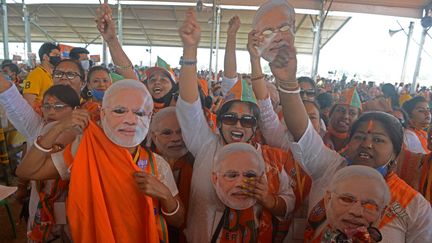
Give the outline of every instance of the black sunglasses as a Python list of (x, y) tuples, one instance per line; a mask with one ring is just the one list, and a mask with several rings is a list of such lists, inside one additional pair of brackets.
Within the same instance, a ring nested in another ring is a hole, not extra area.
[(240, 121), (241, 126), (245, 128), (251, 128), (256, 127), (257, 123), (257, 121), (255, 117), (250, 115), (246, 115), (242, 116), (239, 118), (237, 114), (233, 113), (227, 113), (221, 116), (221, 122), (226, 125), (233, 125), (237, 124), (238, 121)]
[(310, 96), (315, 96), (316, 93), (315, 90), (305, 90), (301, 89), (300, 91), (300, 95), (303, 96), (303, 95)]

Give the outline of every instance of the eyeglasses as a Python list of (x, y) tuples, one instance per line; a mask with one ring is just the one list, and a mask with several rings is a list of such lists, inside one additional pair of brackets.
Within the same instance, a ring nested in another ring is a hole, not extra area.
[(123, 117), (130, 111), (134, 114), (139, 117), (143, 117), (146, 116), (150, 117), (151, 113), (147, 113), (143, 108), (134, 110), (131, 110), (125, 107), (113, 107), (115, 108), (111, 108), (111, 112), (117, 117)]
[(274, 34), (278, 32), (280, 32), (284, 33), (290, 31), (292, 31), (290, 25), (285, 25), (281, 27), (276, 29), (267, 29), (261, 32), (261, 33), (265, 38), (269, 38), (270, 37)]
[(41, 107), (43, 110), (48, 111), (52, 109), (54, 109), (54, 111), (60, 111), (66, 108), (67, 107), (69, 107), (69, 105), (59, 103), (53, 104), (46, 103), (41, 106)]
[(238, 115), (234, 113), (227, 113), (221, 116), (221, 122), (226, 125), (233, 125), (237, 124), (238, 121), (240, 121), (241, 126), (245, 128), (252, 128), (256, 126), (257, 125), (257, 121), (255, 117), (250, 115), (245, 115), (239, 118), (238, 119)]
[(380, 209), (378, 205), (375, 202), (371, 201), (361, 201), (350, 195), (344, 194), (340, 194), (336, 192), (332, 192), (337, 195), (338, 202), (342, 205), (347, 207), (351, 207), (358, 202), (360, 202), (361, 205), (364, 210), (365, 214), (372, 215), (376, 215), (376, 213), (378, 213)]
[(316, 93), (315, 90), (311, 89), (305, 90), (301, 89), (300, 91), (300, 95), (303, 96), (303, 95), (310, 96), (315, 96)]
[(64, 77), (62, 76), (67, 76), (65, 77), (69, 80), (72, 80), (77, 77), (77, 76), (81, 78), (81, 75), (76, 72), (65, 72), (58, 70), (57, 70), (53, 72), (53, 77), (57, 79), (60, 79)]
[(257, 172), (250, 170), (240, 173), (239, 171), (231, 170), (224, 172), (219, 172), (225, 179), (229, 181), (233, 181), (237, 180), (240, 176), (241, 175), (246, 178), (249, 179), (254, 179), (258, 177), (258, 176)]

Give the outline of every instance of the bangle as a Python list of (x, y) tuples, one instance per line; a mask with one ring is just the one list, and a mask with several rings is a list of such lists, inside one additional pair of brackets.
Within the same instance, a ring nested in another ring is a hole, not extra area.
[(279, 88), (277, 88), (279, 92), (287, 94), (299, 94), (300, 92), (300, 86), (296, 85), (298, 86), (293, 90), (289, 90), (285, 89), (280, 86), (277, 87)]
[(39, 136), (38, 139), (34, 141), (34, 146), (39, 150), (46, 153), (50, 153), (53, 149), (52, 147), (48, 149), (44, 148), (38, 144), (38, 140), (41, 138)]
[(176, 208), (173, 212), (169, 213), (166, 213), (161, 206), (161, 210), (162, 214), (164, 214), (166, 216), (172, 216), (177, 213), (180, 207), (180, 204), (178, 200), (176, 199), (177, 204)]
[(251, 77), (251, 81), (255, 81), (261, 79), (263, 79), (265, 76), (263, 74), (255, 77)]
[(195, 65), (197, 64), (197, 60), (196, 59), (194, 60), (186, 60), (182, 58), (184, 57), (181, 57), (179, 63), (179, 65), (184, 66), (182, 65), (186, 66), (190, 66)]
[(113, 66), (117, 69), (128, 69), (132, 68), (132, 64), (130, 64), (126, 66), (115, 65)]

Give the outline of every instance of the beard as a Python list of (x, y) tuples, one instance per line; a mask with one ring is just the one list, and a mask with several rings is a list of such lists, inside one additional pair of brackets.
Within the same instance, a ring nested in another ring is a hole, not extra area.
[(248, 197), (242, 200), (241, 199), (231, 198), (230, 194), (237, 192), (241, 192), (242, 190), (237, 188), (231, 189), (228, 193), (223, 191), (221, 187), (220, 187), (217, 182), (214, 186), (217, 195), (223, 204), (232, 209), (239, 210), (243, 210), (251, 207), (256, 204), (256, 199), (252, 198), (253, 197)]
[(150, 120), (148, 117), (144, 117), (138, 118), (138, 123), (135, 128), (135, 134), (133, 138), (129, 138), (125, 139), (116, 134), (115, 130), (118, 130), (122, 128), (121, 125), (117, 128), (111, 128), (107, 123), (106, 118), (105, 116), (102, 120), (101, 118), (101, 124), (104, 132), (111, 142), (121, 147), (129, 148), (138, 146), (145, 138), (148, 132)]

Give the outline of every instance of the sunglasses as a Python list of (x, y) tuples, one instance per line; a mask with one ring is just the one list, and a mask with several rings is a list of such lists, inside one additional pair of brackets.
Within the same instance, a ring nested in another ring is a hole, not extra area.
[(315, 90), (305, 90), (301, 89), (300, 91), (300, 95), (303, 96), (303, 95), (310, 96), (315, 96), (316, 93)]
[(221, 122), (226, 125), (233, 125), (237, 124), (238, 121), (240, 121), (241, 126), (245, 128), (251, 128), (256, 127), (257, 123), (257, 121), (255, 117), (250, 115), (245, 115), (239, 118), (237, 114), (233, 113), (228, 113), (221, 116)]
[(50, 104), (46, 103), (41, 106), (42, 109), (46, 111), (53, 109), (55, 111), (60, 111), (67, 107), (69, 107), (68, 105), (59, 103), (55, 104)]

